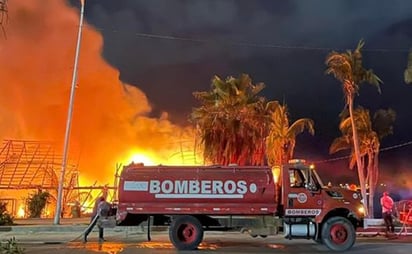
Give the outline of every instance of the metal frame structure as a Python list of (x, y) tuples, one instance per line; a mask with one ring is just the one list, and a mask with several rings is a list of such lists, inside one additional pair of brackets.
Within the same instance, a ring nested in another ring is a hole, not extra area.
[[(61, 164), (61, 155), (57, 154), (55, 150), (52, 142), (42, 141), (14, 140), (4, 140), (0, 152), (0, 189), (56, 189), (58, 184), (57, 169)], [(66, 180), (68, 187), (74, 187), (78, 185), (78, 174), (77, 165), (73, 164), (70, 164), (70, 172)]]
[[(63, 157), (61, 151), (55, 150), (56, 146), (55, 142), (32, 140), (5, 139), (1, 144), (0, 149), (0, 192), (12, 194), (0, 197), (0, 201), (9, 203), (9, 207), (15, 216), (19, 206), (19, 201), (17, 195), (11, 193), (24, 193), (27, 198), (34, 191), (46, 191), (50, 193), (52, 197), (50, 206), (56, 206), (59, 183), (59, 175), (61, 168)], [(69, 155), (64, 181), (62, 198), (63, 208), (61, 213), (67, 215), (68, 209), (76, 203), (79, 203), (82, 208), (88, 209), (90, 204), (93, 204), (92, 200), (97, 196), (105, 195), (111, 202), (116, 202), (118, 178), (123, 164), (117, 164), (114, 179), (113, 186), (107, 185), (96, 185), (96, 182), (91, 186), (79, 186), (79, 177), (78, 162), (75, 163)], [(186, 139), (179, 141), (179, 151), (171, 155), (169, 158), (180, 156), (183, 163), (196, 164), (200, 164), (196, 158), (201, 156), (196, 149), (190, 148), (194, 143)]]
[[(55, 150), (53, 142), (44, 141), (22, 140), (5, 139), (0, 148), (0, 190), (17, 190), (22, 191), (24, 190), (28, 192), (34, 190), (43, 190), (48, 191), (51, 195), (55, 197), (57, 193), (58, 183), (58, 172), (61, 166), (62, 156)], [(77, 168), (77, 164), (69, 163), (65, 181), (65, 192), (64, 199), (68, 201), (79, 192), (78, 186), (79, 184), (79, 173)]]
[(181, 157), (181, 163), (185, 165), (185, 164), (189, 164), (200, 165), (204, 163), (205, 162), (201, 162), (197, 159), (203, 157), (201, 153), (197, 148), (198, 146), (196, 138), (194, 141), (185, 139), (187, 140), (180, 140), (177, 142), (171, 144), (178, 144), (179, 146), (179, 151), (176, 152), (169, 156), (169, 159), (179, 156)]

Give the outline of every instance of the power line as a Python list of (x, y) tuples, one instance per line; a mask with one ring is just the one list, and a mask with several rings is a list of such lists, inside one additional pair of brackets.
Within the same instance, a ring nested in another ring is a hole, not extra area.
[[(402, 147), (407, 146), (412, 144), (412, 141), (408, 141), (408, 142), (403, 143), (387, 147), (380, 149), (379, 152), (382, 152), (395, 149)], [(349, 154), (348, 156), (345, 156), (328, 159), (314, 162), (316, 164), (324, 163), (328, 162), (341, 160), (350, 158)]]
[[(239, 47), (262, 48), (280, 49), (291, 50), (314, 51), (345, 51), (349, 48), (342, 49), (344, 48), (320, 47), (300, 45), (287, 45), (267, 43), (241, 42), (237, 41), (223, 40), (217, 40), (203, 39), (187, 37), (167, 35), (160, 34), (146, 33), (140, 33), (132, 32), (133, 36), (150, 39), (167, 40), (176, 41), (197, 43), (202, 44), (208, 44), (234, 46)], [(365, 48), (361, 51), (368, 52), (408, 52), (411, 50), (408, 48), (371, 48), (367, 49)], [(94, 29), (102, 32), (107, 31), (115, 33), (129, 33), (125, 30), (107, 29), (103, 28), (99, 28), (91, 26)]]
[(410, 145), (412, 144), (412, 141), (407, 142), (403, 143), (396, 145), (395, 145), (388, 147), (380, 149), (380, 152), (394, 149), (405, 146)]

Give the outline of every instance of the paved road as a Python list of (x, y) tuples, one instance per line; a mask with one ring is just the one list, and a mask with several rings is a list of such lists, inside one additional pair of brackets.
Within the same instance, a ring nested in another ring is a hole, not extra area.
[[(151, 253), (182, 253), (175, 250), (169, 241), (167, 233), (163, 232), (157, 232), (152, 235), (152, 241), (148, 242), (144, 234), (140, 233), (127, 235), (123, 232), (113, 232), (105, 237), (108, 241), (101, 244), (97, 244), (97, 232), (93, 232), (89, 238), (89, 242), (85, 244), (79, 242), (59, 243), (65, 238), (57, 236), (55, 233), (49, 236), (50, 241), (37, 242), (33, 241), (24, 241), (24, 237), (20, 235), (20, 244), (29, 254), (52, 253), (64, 254), (73, 253), (108, 253), (112, 254)], [(306, 254), (332, 253), (325, 246), (319, 245), (309, 240), (286, 240), (281, 236), (277, 236), (265, 238), (252, 238), (249, 236), (238, 233), (206, 233), (204, 240), (198, 251), (183, 252), (185, 253), (292, 253), (308, 253)], [(394, 254), (404, 254), (409, 253), (412, 248), (412, 237), (401, 237), (397, 239), (388, 240), (380, 236), (373, 237), (363, 237), (359, 238), (351, 250), (344, 253), (364, 253), (385, 254), (389, 253)], [(41, 239), (47, 239), (48, 236), (43, 234)], [(65, 237), (69, 237), (66, 232)], [(15, 237), (19, 240), (19, 236)]]
[[(43, 220), (20, 220), (18, 226), (7, 232), (5, 227), (0, 234), (0, 241), (5, 241), (14, 236), (21, 247), (25, 248), (27, 254), (51, 253), (55, 254), (82, 253), (108, 253), (113, 254), (144, 253), (178, 253), (169, 241), (167, 231), (152, 232), (152, 242), (147, 242), (145, 231), (142, 227), (119, 227), (105, 230), (105, 237), (108, 241), (102, 244), (97, 244), (97, 231), (91, 232), (88, 243), (84, 244), (79, 241), (72, 241), (80, 236), (89, 222), (89, 218), (62, 220), (62, 226), (53, 226), (51, 221)], [(254, 238), (238, 233), (206, 232), (204, 240), (199, 250), (185, 253), (292, 253), (326, 253), (331, 253), (325, 246), (319, 245), (309, 240), (287, 240), (282, 236), (276, 236), (265, 238)], [(395, 254), (399, 253), (404, 254), (409, 253), (412, 248), (412, 236), (405, 236), (392, 240), (388, 240), (381, 236), (360, 236), (352, 249), (346, 253), (352, 253)]]

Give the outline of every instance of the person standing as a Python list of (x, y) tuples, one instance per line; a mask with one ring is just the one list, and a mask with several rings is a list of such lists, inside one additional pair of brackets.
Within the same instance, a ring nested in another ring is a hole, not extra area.
[(390, 197), (388, 192), (386, 190), (383, 194), (383, 195), (380, 200), (380, 203), (382, 207), (382, 215), (385, 223), (386, 229), (386, 234), (394, 233), (394, 226), (392, 216), (392, 211), (394, 204), (394, 202), (392, 198)]
[[(107, 209), (111, 206), (107, 203), (104, 197), (105, 196), (102, 196), (96, 200), (91, 217), (91, 221), (89, 225), (84, 234), (83, 242), (85, 243), (87, 242), (87, 238), (90, 233), (93, 229), (97, 222), (100, 216), (102, 216), (102, 213), (108, 213)], [(99, 242), (103, 242), (104, 240), (103, 235), (104, 233), (103, 228), (98, 225), (99, 231)]]

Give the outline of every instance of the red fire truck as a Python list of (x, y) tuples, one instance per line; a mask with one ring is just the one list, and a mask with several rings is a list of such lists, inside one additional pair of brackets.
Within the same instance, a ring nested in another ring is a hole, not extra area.
[(237, 230), (255, 237), (259, 236), (263, 237), (280, 233), (289, 239), (303, 238), (311, 239), (336, 251), (343, 251), (352, 247), (356, 238), (356, 228), (362, 225), (364, 212), (361, 195), (357, 192), (341, 188), (325, 187), (314, 167), (301, 160), (294, 160), (289, 163), (278, 167), (228, 166), (149, 166), (133, 163), (124, 167), (120, 176), (116, 217), (117, 225), (122, 226), (138, 225), (152, 218), (154, 225), (169, 225), (169, 239), (178, 250), (195, 250), (203, 239), (204, 230)]

